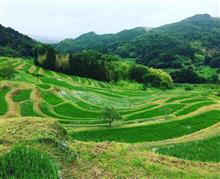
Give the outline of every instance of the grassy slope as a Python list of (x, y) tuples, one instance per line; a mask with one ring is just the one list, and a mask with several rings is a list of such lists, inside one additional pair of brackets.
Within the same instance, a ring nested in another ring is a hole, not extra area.
[(10, 89), (8, 88), (3, 88), (5, 89), (1, 89), (0, 92), (0, 99), (1, 103), (0, 108), (0, 115), (3, 115), (7, 112), (8, 106), (7, 102), (5, 100), (5, 96), (7, 93), (7, 91), (8, 93)]
[[(146, 150), (140, 150), (134, 145), (111, 143), (86, 143), (73, 141), (67, 137), (66, 132), (56, 121), (50, 119), (40, 118), (32, 118), (22, 118), (0, 119), (2, 120), (0, 128), (0, 153), (3, 154), (10, 150), (15, 143), (25, 144), (32, 148), (48, 153), (57, 162), (63, 178), (89, 178), (144, 178), (149, 177), (158, 178), (158, 176), (161, 178), (216, 178), (220, 177), (220, 173), (218, 169), (219, 164), (202, 164), (184, 161), (168, 157), (164, 157)], [(61, 147), (64, 142), (65, 144), (65, 148)], [(77, 153), (77, 157), (75, 161), (75, 153)]]

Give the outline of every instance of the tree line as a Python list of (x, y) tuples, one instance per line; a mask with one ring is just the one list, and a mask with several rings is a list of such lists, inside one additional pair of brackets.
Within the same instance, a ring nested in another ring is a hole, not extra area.
[(104, 54), (96, 51), (90, 50), (86, 50), (78, 52), (71, 54), (58, 54), (51, 46), (47, 45), (41, 45), (36, 48), (35, 52), (35, 56), (34, 60), (35, 64), (47, 69), (61, 72), (82, 77), (86, 77), (91, 78), (102, 81), (111, 82), (116, 82), (121, 80), (125, 80), (134, 81), (155, 87), (168, 88), (172, 87), (173, 83), (171, 76), (167, 73), (161, 70), (146, 67), (146, 66), (135, 64), (131, 64), (124, 62), (118, 57), (114, 55)]

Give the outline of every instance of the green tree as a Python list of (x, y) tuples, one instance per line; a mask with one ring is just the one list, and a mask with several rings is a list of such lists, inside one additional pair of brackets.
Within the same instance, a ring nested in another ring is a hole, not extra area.
[[(34, 61), (35, 65), (39, 65), (43, 67), (48, 69), (53, 70), (55, 69), (56, 59), (56, 53), (53, 47), (49, 45), (38, 45), (35, 49), (35, 56)], [(41, 57), (45, 55), (45, 58), (44, 56), (42, 60)]]
[(171, 76), (174, 81), (174, 82), (181, 83), (203, 83), (207, 82), (207, 79), (199, 75), (197, 71), (196, 71), (194, 66), (192, 65), (188, 66), (186, 66), (181, 69), (170, 73)]
[(213, 83), (217, 84), (218, 82), (219, 84), (219, 78), (218, 74), (213, 74), (211, 77), (210, 81)]
[(116, 108), (110, 107), (105, 107), (101, 112), (102, 116), (104, 120), (104, 121), (108, 122), (110, 127), (112, 126), (112, 122), (114, 122), (114, 121), (122, 119), (121, 115), (114, 109)]
[(212, 57), (214, 58), (210, 60), (209, 65), (214, 68), (219, 68), (220, 66), (220, 56), (215, 56), (217, 57)]
[(44, 66), (49, 69), (54, 69), (55, 68), (56, 56), (55, 51), (52, 47), (48, 47), (47, 52), (46, 61), (45, 59)]
[(143, 76), (148, 72), (148, 68), (144, 66), (140, 65), (133, 65), (130, 70), (130, 79), (138, 82), (141, 83), (143, 82)]

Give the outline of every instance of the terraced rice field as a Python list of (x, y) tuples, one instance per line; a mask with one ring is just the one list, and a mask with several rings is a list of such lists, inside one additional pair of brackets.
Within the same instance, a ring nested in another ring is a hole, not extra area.
[[(219, 151), (214, 144), (217, 140), (219, 147), (220, 125), (220, 97), (216, 95), (220, 89), (218, 86), (206, 85), (198, 85), (191, 91), (186, 91), (182, 86), (176, 87), (170, 90), (162, 90), (153, 88), (149, 88), (144, 91), (123, 89), (107, 83), (90, 79), (67, 75), (46, 70), (35, 66), (31, 60), (26, 60), (11, 58), (0, 58), (0, 65), (3, 66), (11, 63), (18, 71), (15, 79), (8, 81), (0, 81), (0, 117), (18, 117), (27, 116), (56, 118), (70, 133), (73, 139), (83, 141), (111, 141), (127, 143), (136, 143), (140, 146), (162, 154), (169, 155), (190, 160), (208, 161), (219, 162), (220, 158), (213, 159), (213, 156), (219, 154)], [(100, 112), (104, 106), (113, 106), (119, 111), (122, 116), (122, 120), (115, 122), (111, 129), (101, 118)], [(210, 146), (215, 154), (206, 157), (202, 160), (202, 155), (206, 155), (206, 146)], [(201, 150), (201, 154), (196, 157), (187, 154), (193, 151), (196, 153)]]

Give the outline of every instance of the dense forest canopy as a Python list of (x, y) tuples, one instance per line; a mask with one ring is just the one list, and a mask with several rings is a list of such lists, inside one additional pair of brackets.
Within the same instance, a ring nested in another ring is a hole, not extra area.
[(34, 49), (37, 44), (37, 42), (27, 36), (20, 33), (16, 31), (11, 28), (6, 28), (1, 25), (0, 26), (0, 55), (3, 56), (29, 56), (29, 57), (34, 55)]
[(59, 71), (69, 74), (75, 75), (83, 77), (87, 77), (102, 81), (111, 82), (116, 82), (121, 80), (125, 80), (125, 81), (129, 80), (138, 82), (157, 87), (169, 88), (172, 87), (173, 81), (169, 74), (161, 70), (146, 67), (142, 65), (134, 65), (124, 62), (116, 56), (101, 53), (96, 51), (90, 50), (86, 50), (72, 54), (63, 55), (57, 54), (51, 46), (39, 46), (36, 50), (35, 64), (48, 69)]
[(75, 39), (66, 39), (57, 44), (54, 44), (55, 49), (60, 52), (65, 53), (72, 53), (83, 50), (90, 49), (96, 50), (105, 53), (114, 53), (118, 50), (117, 48), (123, 44), (129, 42), (133, 40), (137, 37), (145, 34), (146, 30), (144, 27), (138, 27), (133, 29), (127, 30), (125, 30), (115, 34), (109, 34), (99, 35), (94, 32), (89, 32), (82, 35)]

